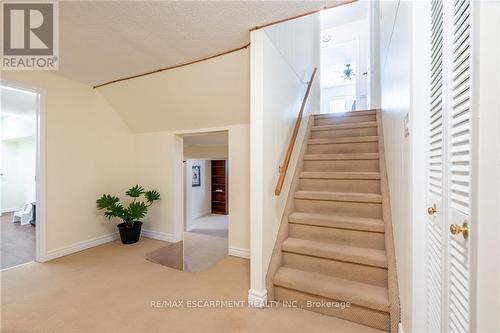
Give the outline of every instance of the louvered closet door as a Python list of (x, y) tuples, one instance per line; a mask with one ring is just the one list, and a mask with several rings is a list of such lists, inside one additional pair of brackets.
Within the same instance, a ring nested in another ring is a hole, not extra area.
[(448, 225), (449, 229), (447, 233), (447, 264), (449, 269), (447, 277), (447, 324), (447, 331), (452, 332), (468, 332), (470, 328), (470, 312), (469, 243), (466, 229), (471, 227), (470, 213), (471, 197), (471, 119), (471, 37), (471, 4), (469, 0), (454, 0), (450, 9), (450, 24), (451, 36), (449, 52), (450, 66), (448, 120), (448, 164), (447, 168), (448, 182), (447, 204), (448, 208)]
[(426, 254), (426, 276), (427, 282), (426, 327), (428, 332), (470, 332), (470, 277), (469, 246), (468, 233), (471, 227), (470, 213), (471, 209), (471, 151), (472, 109), (471, 50), (472, 46), (471, 21), (472, 16), (470, 0), (457, 0), (449, 1), (433, 0), (431, 6), (431, 38), (430, 42), (431, 66), (429, 83), (430, 89), (428, 159), (428, 210)]
[(431, 56), (430, 94), (429, 116), (428, 121), (429, 130), (428, 147), (428, 193), (427, 197), (428, 207), (426, 258), (426, 285), (427, 289), (426, 320), (426, 331), (431, 332), (441, 332), (442, 323), (443, 273), (443, 213), (444, 175), (443, 171), (444, 161), (444, 140), (445, 136), (443, 123), (444, 119), (443, 86), (444, 81), (443, 72), (443, 3), (439, 0), (433, 0), (431, 6), (431, 43), (430, 52)]

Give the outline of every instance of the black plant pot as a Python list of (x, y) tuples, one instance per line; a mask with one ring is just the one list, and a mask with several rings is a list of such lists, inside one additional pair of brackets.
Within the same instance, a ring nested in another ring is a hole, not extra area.
[(130, 226), (125, 223), (121, 223), (117, 225), (117, 226), (119, 230), (121, 240), (123, 244), (132, 244), (138, 242), (139, 238), (140, 238), (141, 228), (143, 223), (141, 222), (134, 222), (134, 226)]

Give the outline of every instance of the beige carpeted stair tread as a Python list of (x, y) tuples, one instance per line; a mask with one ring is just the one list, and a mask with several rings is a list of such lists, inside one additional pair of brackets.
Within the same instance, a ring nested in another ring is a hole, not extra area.
[(274, 278), (274, 284), (283, 287), (314, 295), (316, 295), (335, 300), (350, 302), (357, 305), (386, 312), (389, 312), (388, 289), (354, 281), (331, 277), (326, 275), (293, 269), (285, 267), (281, 267), (276, 274)]
[(376, 114), (376, 110), (372, 109), (368, 110), (363, 110), (346, 112), (332, 113), (324, 114), (314, 115), (315, 118), (319, 118), (321, 119), (328, 118), (347, 117), (345, 116), (352, 117), (370, 115), (374, 115)]
[(349, 129), (363, 128), (372, 127), (376, 127), (377, 123), (374, 121), (370, 122), (364, 122), (346, 123), (331, 125), (322, 125), (312, 126), (311, 129), (313, 131), (328, 131), (332, 130)]
[(293, 223), (318, 226), (327, 227), (375, 232), (384, 232), (384, 224), (383, 220), (379, 219), (356, 217), (314, 213), (298, 212), (293, 212), (289, 217), (289, 222)]
[(368, 179), (372, 180), (376, 180), (380, 179), (380, 172), (314, 172), (309, 171), (309, 172), (300, 172), (300, 178), (307, 179), (342, 179), (363, 180)]
[(383, 268), (387, 268), (387, 259), (386, 252), (383, 250), (357, 247), (333, 243), (329, 243), (296, 238), (287, 238), (283, 244), (283, 251), (311, 256), (324, 258), (355, 263), (379, 267)]
[(338, 154), (304, 154), (304, 160), (322, 161), (325, 160), (379, 160), (379, 153), (340, 153)]
[(353, 136), (351, 137), (327, 138), (325, 138), (309, 139), (308, 144), (311, 145), (328, 144), (349, 143), (359, 143), (374, 142), (378, 141), (378, 136)]
[(308, 191), (303, 190), (295, 192), (295, 199), (315, 200), (334, 201), (355, 202), (378, 203), (382, 203), (382, 195), (374, 193), (359, 193), (337, 192), (315, 191)]

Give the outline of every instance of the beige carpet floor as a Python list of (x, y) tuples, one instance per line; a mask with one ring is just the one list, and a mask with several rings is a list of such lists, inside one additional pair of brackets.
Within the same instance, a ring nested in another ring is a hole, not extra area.
[(160, 241), (143, 238), (139, 243), (125, 246), (116, 241), (43, 264), (31, 263), (1, 272), (1, 332), (8, 332), (260, 332), (378, 332), (372, 329), (349, 322), (300, 309), (270, 308), (264, 309), (244, 308), (234, 309), (152, 308), (150, 302), (168, 300), (246, 300), (249, 286), (249, 261), (227, 256), (208, 271), (190, 273), (179, 271), (144, 260), (144, 254), (165, 245)]
[(228, 249), (228, 238), (192, 232), (184, 232), (184, 271), (189, 272), (194, 272), (203, 271), (208, 269), (215, 265), (227, 255)]
[(179, 270), (183, 270), (183, 240), (175, 243), (167, 243), (169, 244), (153, 251), (149, 252), (145, 254), (145, 259), (149, 260), (152, 262), (172, 268)]

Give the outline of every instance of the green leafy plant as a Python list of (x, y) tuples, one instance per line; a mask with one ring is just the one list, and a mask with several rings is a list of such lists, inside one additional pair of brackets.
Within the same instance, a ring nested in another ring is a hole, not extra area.
[[(121, 219), (128, 227), (132, 227), (134, 223), (140, 220), (146, 216), (149, 207), (156, 201), (160, 200), (160, 196), (159, 192), (155, 190), (145, 191), (143, 187), (138, 185), (135, 185), (126, 192), (126, 195), (134, 199), (129, 203), (127, 207), (121, 204), (118, 197), (107, 194), (102, 195), (96, 202), (98, 210), (105, 210), (104, 215), (106, 218), (110, 219), (114, 217)], [(144, 195), (146, 202), (138, 201), (139, 198)]]

